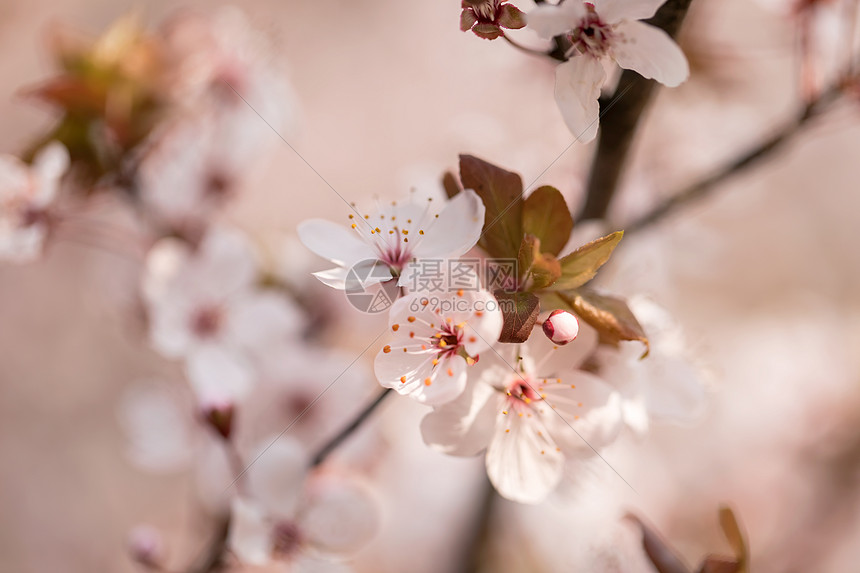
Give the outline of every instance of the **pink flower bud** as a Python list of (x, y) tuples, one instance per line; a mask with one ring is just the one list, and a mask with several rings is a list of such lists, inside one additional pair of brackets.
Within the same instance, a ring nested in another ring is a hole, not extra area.
[(162, 536), (158, 530), (148, 525), (138, 525), (130, 532), (128, 540), (129, 551), (132, 559), (136, 562), (148, 568), (157, 569), (161, 567), (164, 555)]
[(579, 329), (578, 319), (573, 314), (559, 309), (552, 312), (543, 324), (543, 330), (546, 336), (554, 343), (558, 345), (565, 345), (572, 341), (577, 337)]
[(211, 402), (201, 407), (201, 414), (203, 421), (209, 425), (213, 430), (225, 440), (229, 440), (231, 436), (235, 414), (235, 409), (233, 404), (229, 402)]

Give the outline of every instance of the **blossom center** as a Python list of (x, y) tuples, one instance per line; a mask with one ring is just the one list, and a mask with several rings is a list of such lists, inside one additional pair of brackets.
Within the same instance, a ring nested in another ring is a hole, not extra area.
[(517, 378), (508, 385), (506, 393), (509, 403), (514, 406), (523, 404), (527, 405), (534, 401), (542, 400), (540, 395), (532, 386), (528, 378)]
[(497, 24), (499, 19), (499, 9), (503, 0), (490, 0), (468, 1), (464, 1), (463, 8), (470, 7), (480, 23), (490, 23)]
[(603, 56), (608, 52), (614, 33), (612, 27), (601, 20), (593, 5), (586, 3), (587, 12), (581, 23), (569, 33), (569, 39), (572, 43), (571, 56), (574, 50), (579, 53), (599, 57)]
[(302, 544), (302, 538), (300, 530), (294, 522), (277, 522), (274, 526), (272, 531), (273, 543), (273, 551), (276, 558), (284, 558), (292, 556), (298, 551)]
[(223, 322), (223, 315), (219, 308), (213, 306), (209, 306), (197, 310), (191, 318), (191, 331), (200, 338), (211, 338), (215, 336), (220, 329)]

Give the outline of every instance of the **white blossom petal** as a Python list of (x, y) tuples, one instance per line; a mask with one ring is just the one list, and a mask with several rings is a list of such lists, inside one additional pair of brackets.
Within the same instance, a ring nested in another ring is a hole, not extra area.
[(291, 301), (283, 295), (264, 291), (252, 291), (247, 295), (241, 297), (230, 305), (227, 320), (227, 327), (230, 333), (230, 340), (243, 349), (250, 350), (288, 340), (299, 333), (304, 323), (302, 314)]
[(623, 421), (620, 395), (598, 377), (583, 371), (575, 371), (561, 374), (558, 379), (549, 379), (538, 388), (548, 407), (542, 414), (545, 424), (560, 447), (569, 455), (589, 455), (595, 449), (601, 448), (612, 442), (619, 434)]
[(592, 0), (592, 3), (595, 7), (596, 12), (603, 21), (610, 24), (614, 24), (624, 20), (644, 20), (653, 17), (657, 10), (667, 0)]
[(253, 285), (258, 275), (258, 262), (256, 253), (246, 235), (237, 229), (225, 227), (214, 227), (209, 230), (200, 245), (197, 257), (192, 259), (190, 263), (195, 285), (199, 289), (201, 296), (214, 298), (225, 297)]
[(289, 572), (292, 573), (354, 573), (354, 569), (345, 563), (334, 561), (317, 556), (305, 554), (299, 554), (291, 561)]
[(482, 201), (474, 191), (467, 189), (449, 200), (439, 214), (438, 218), (434, 218), (426, 228), (422, 229), (425, 233), (414, 247), (413, 256), (420, 259), (445, 258), (456, 258), (462, 255), (474, 247), (481, 235), (485, 216), (485, 208)]
[(185, 468), (190, 464), (194, 450), (190, 433), (188, 412), (182, 411), (174, 397), (164, 388), (155, 383), (134, 385), (123, 397), (119, 406), (119, 419), (128, 439), (128, 457), (137, 465), (149, 471), (160, 472), (169, 472)]
[(270, 526), (266, 518), (266, 514), (261, 506), (237, 497), (232, 501), (229, 533), (227, 542), (230, 549), (242, 563), (257, 565), (265, 565), (270, 561), (273, 550), (273, 538)]
[(501, 395), (489, 385), (478, 382), (474, 384), (470, 384), (460, 398), (437, 408), (422, 419), (421, 426), (422, 435), (426, 444), (446, 454), (460, 456), (474, 456), (487, 447), (493, 434), (498, 413), (501, 409)]
[(558, 66), (556, 72), (555, 97), (565, 122), (572, 133), (581, 143), (588, 143), (596, 137), (599, 125), (599, 105), (598, 100), (605, 77), (605, 72), (601, 61), (588, 55), (579, 55)]
[(536, 416), (528, 417), (527, 413), (519, 413), (511, 409), (507, 414), (497, 413), (498, 420), (495, 433), (486, 453), (486, 466), (489, 479), (500, 494), (507, 499), (522, 503), (534, 504), (543, 501), (547, 496), (559, 483), (563, 474), (564, 456), (550, 438), (547, 430)]
[(548, 39), (567, 32), (577, 27), (586, 14), (585, 4), (578, 0), (569, 0), (559, 5), (544, 4), (538, 6), (527, 14), (527, 26), (540, 36)]
[(246, 396), (252, 387), (254, 380), (253, 368), (242, 354), (213, 344), (204, 344), (194, 349), (186, 358), (186, 372), (193, 389), (201, 402), (218, 401), (234, 402), (240, 400)]
[[(302, 243), (309, 249), (318, 255), (340, 266), (349, 267), (363, 260), (370, 259), (376, 259), (378, 255), (373, 247), (362, 239), (358, 232), (354, 229), (350, 229), (338, 224), (323, 219), (312, 219), (300, 223), (297, 228), (297, 232)], [(356, 225), (367, 226), (368, 222), (357, 220)]]
[(318, 271), (311, 274), (319, 280), (319, 281), (328, 286), (340, 290), (344, 290), (346, 286), (346, 281), (350, 271), (350, 269), (345, 267), (336, 267), (325, 271)]
[(645, 78), (652, 78), (669, 87), (678, 86), (689, 78), (689, 65), (683, 52), (671, 37), (659, 28), (637, 21), (627, 21), (619, 24), (615, 30), (622, 38), (612, 44), (612, 56), (622, 68), (634, 70)]
[(299, 513), (298, 522), (310, 545), (322, 553), (340, 555), (352, 554), (370, 541), (376, 533), (379, 527), (380, 518), (377, 506), (367, 490), (358, 483), (330, 476), (321, 475), (311, 478), (305, 492), (306, 498)]
[(55, 141), (48, 144), (34, 157), (33, 168), (38, 180), (33, 197), (35, 204), (43, 207), (54, 199), (59, 187), (59, 181), (69, 167), (70, 159), (68, 151), (63, 144)]
[(250, 495), (264, 506), (269, 515), (288, 520), (295, 518), (302, 489), (308, 466), (307, 454), (298, 442), (291, 438), (282, 436), (269, 438), (260, 443), (257, 453), (249, 459), (256, 460), (249, 468), (246, 474)]

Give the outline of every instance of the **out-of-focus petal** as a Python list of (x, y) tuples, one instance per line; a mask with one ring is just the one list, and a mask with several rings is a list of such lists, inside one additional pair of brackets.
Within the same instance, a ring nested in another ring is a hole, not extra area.
[(273, 539), (270, 526), (266, 519), (265, 511), (258, 505), (238, 497), (233, 500), (231, 509), (230, 528), (227, 542), (230, 549), (242, 563), (254, 565), (266, 565), (271, 559), (273, 548)]
[(120, 423), (125, 431), (128, 441), (128, 455), (132, 462), (148, 471), (161, 472), (168, 472), (186, 468), (191, 461), (193, 450), (189, 425), (189, 413), (181, 409), (174, 396), (159, 384), (148, 383), (133, 386), (123, 397), (120, 402), (118, 414)]
[(377, 506), (367, 490), (358, 483), (333, 476), (322, 475), (311, 478), (305, 492), (306, 497), (298, 518), (299, 523), (310, 544), (323, 553), (342, 555), (348, 555), (360, 549), (372, 539), (379, 527), (380, 518)]
[(307, 453), (297, 441), (285, 436), (268, 438), (261, 443), (251, 460), (255, 460), (246, 472), (249, 494), (262, 505), (271, 516), (291, 521), (295, 517), (308, 465)]
[(38, 182), (33, 198), (34, 202), (39, 206), (43, 206), (53, 200), (57, 193), (60, 179), (68, 169), (70, 160), (68, 150), (60, 142), (52, 142), (45, 147), (35, 156), (33, 166)]
[(201, 402), (216, 401), (236, 402), (245, 397), (252, 387), (254, 380), (254, 375), (252, 367), (244, 356), (237, 352), (214, 345), (207, 344), (196, 348), (186, 357), (186, 370), (191, 385)]

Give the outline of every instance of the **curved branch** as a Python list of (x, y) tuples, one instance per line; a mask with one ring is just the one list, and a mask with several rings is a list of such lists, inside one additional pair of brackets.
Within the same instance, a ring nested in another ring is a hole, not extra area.
[[(605, 217), (617, 188), (638, 126), (646, 106), (651, 100), (657, 86), (655, 80), (649, 80), (630, 70), (624, 70), (615, 93), (625, 95), (619, 99), (612, 112), (601, 119), (600, 135), (597, 149), (593, 159), (588, 182), (585, 202), (575, 220), (601, 219)], [(691, 4), (691, 0), (668, 0), (647, 23), (662, 29), (672, 37), (676, 35)], [(601, 98), (601, 109), (610, 102), (605, 98)]]
[(353, 421), (342, 430), (320, 449), (313, 459), (312, 466), (317, 466), (324, 462), (327, 457), (356, 430), (363, 424), (392, 391), (391, 388), (386, 388), (363, 410), (359, 413)]
[(701, 198), (731, 177), (768, 158), (787, 143), (815, 118), (822, 114), (842, 93), (842, 84), (838, 84), (825, 91), (795, 114), (771, 135), (701, 180), (671, 195), (658, 204), (648, 212), (624, 226), (626, 235), (639, 231), (660, 221), (688, 202)]

